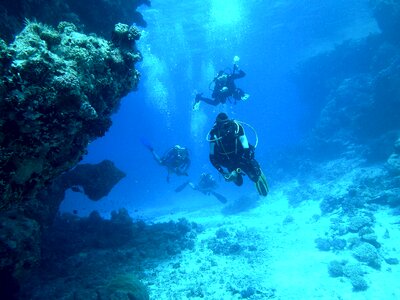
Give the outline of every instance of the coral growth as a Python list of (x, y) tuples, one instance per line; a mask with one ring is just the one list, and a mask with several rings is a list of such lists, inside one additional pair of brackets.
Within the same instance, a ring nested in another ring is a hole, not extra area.
[(381, 264), (380, 258), (376, 249), (374, 246), (368, 243), (361, 243), (360, 245), (355, 248), (353, 254), (356, 259), (361, 262), (363, 262), (374, 268), (375, 268), (379, 269)]
[[(6, 216), (10, 211), (18, 214), (21, 219), (26, 218), (40, 228), (45, 225), (45, 221), (52, 220), (61, 201), (57, 198), (38, 198), (38, 192), (43, 192), (56, 177), (75, 166), (86, 152), (87, 145), (96, 138), (104, 135), (111, 125), (111, 115), (118, 109), (121, 98), (137, 87), (140, 75), (135, 68), (135, 63), (142, 59), (132, 40), (128, 46), (121, 47), (101, 38), (79, 32), (73, 23), (62, 22), (55, 28), (35, 22), (28, 22), (23, 31), (15, 37), (15, 41), (9, 45), (0, 39), (0, 169), (0, 211)], [(0, 260), (0, 274), (10, 282), (20, 274), (29, 270), (34, 261), (38, 259), (37, 252), (27, 246), (23, 239), (16, 239), (14, 247), (8, 247), (5, 256), (11, 259)], [(0, 235), (7, 234), (7, 228), (15, 228), (14, 234), (36, 237), (27, 226), (20, 226), (16, 218), (14, 227), (0, 227)], [(15, 259), (30, 253), (33, 258), (30, 263), (18, 263)], [(101, 195), (95, 193), (89, 192), (95, 199)], [(58, 190), (62, 195), (65, 190)], [(12, 222), (13, 218), (6, 221)]]
[(350, 281), (353, 287), (353, 291), (363, 291), (367, 289), (368, 285), (366, 281), (363, 276), (364, 276), (365, 272), (360, 264), (351, 264), (346, 261), (338, 261), (334, 260), (329, 263), (328, 268), (328, 272), (331, 277), (347, 277)]
[[(301, 99), (310, 104), (310, 114), (313, 119), (313, 133), (306, 144), (316, 158), (327, 159), (340, 155), (347, 156), (362, 154), (372, 162), (385, 161), (390, 154), (395, 137), (394, 133), (400, 129), (400, 121), (396, 112), (400, 110), (400, 79), (399, 75), (400, 61), (398, 39), (386, 31), (382, 33), (369, 36), (361, 40), (348, 40), (337, 46), (331, 51), (325, 52), (308, 59), (296, 70), (295, 82), (297, 81)], [(398, 14), (399, 5), (391, 1), (376, 1), (382, 4), (392, 2), (389, 6), (393, 6), (393, 13)], [(387, 19), (382, 18), (382, 22), (398, 22), (399, 18)], [(391, 27), (392, 32), (398, 36), (398, 26)]]
[(136, 87), (139, 79), (139, 74), (133, 66), (142, 57), (133, 49), (119, 48), (103, 39), (77, 32), (74, 24), (62, 22), (56, 29), (36, 23), (29, 23), (10, 46), (2, 49), (2, 80), (0, 84), (0, 127), (2, 134), (0, 138), (0, 145), (2, 152), (0, 163), (2, 170), (0, 181), (0, 206), (4, 209), (25, 198), (31, 198), (50, 181), (63, 172), (77, 164), (85, 152), (89, 142), (105, 133), (111, 125), (110, 115), (118, 108), (121, 98)]
[[(53, 225), (43, 233), (41, 266), (25, 284), (22, 293), (22, 299), (148, 299), (148, 293), (146, 288), (139, 280), (143, 266), (153, 261), (157, 264), (162, 260), (178, 254), (185, 249), (192, 249), (199, 227), (194, 223), (190, 223), (184, 219), (175, 222), (148, 224), (140, 220), (133, 220), (124, 208), (111, 213), (111, 219), (103, 219), (95, 210), (88, 218), (83, 218), (70, 214), (65, 214), (57, 217)], [(67, 279), (69, 285), (64, 285)]]
[(39, 224), (34, 220), (24, 217), (16, 211), (10, 211), (0, 215), (0, 277), (1, 281), (0, 288), (0, 296), (4, 299), (14, 299), (18, 293), (19, 287), (18, 281), (24, 278), (29, 271), (36, 267), (40, 259), (40, 231)]
[(2, 21), (0, 25), (0, 37), (10, 43), (14, 37), (23, 27), (23, 19), (34, 19), (40, 22), (54, 26), (63, 21), (73, 22), (83, 31), (87, 33), (95, 33), (104, 37), (110, 39), (113, 26), (119, 22), (130, 24), (134, 24), (145, 27), (147, 24), (143, 17), (136, 9), (141, 5), (151, 6), (150, 0), (88, 0), (84, 1), (76, 0), (54, 0), (50, 1), (44, 0), (20, 0), (16, 1), (4, 1), (0, 3), (0, 17), (2, 17)]

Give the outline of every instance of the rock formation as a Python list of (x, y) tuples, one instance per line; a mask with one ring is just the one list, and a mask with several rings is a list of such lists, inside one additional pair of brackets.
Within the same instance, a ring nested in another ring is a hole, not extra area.
[[(137, 88), (140, 76), (134, 65), (143, 58), (136, 48), (135, 42), (141, 37), (138, 28), (118, 22), (124, 21), (129, 24), (136, 20), (136, 24), (145, 25), (141, 15), (134, 10), (141, 4), (150, 5), (150, 1), (109, 0), (91, 1), (65, 1), (17, 0), (0, 3), (0, 15), (2, 19), (0, 26), (0, 243), (0, 279), (3, 283), (0, 289), (0, 299), (11, 299), (16, 297), (20, 280), (37, 264), (40, 257), (40, 238), (42, 229), (54, 218), (66, 187), (57, 189), (60, 197), (46, 197), (55, 180), (76, 166), (86, 152), (87, 144), (104, 135), (111, 125), (111, 115), (117, 111), (121, 98)], [(82, 185), (88, 195), (94, 199), (98, 199), (109, 191), (111, 184), (100, 193), (87, 182)]]

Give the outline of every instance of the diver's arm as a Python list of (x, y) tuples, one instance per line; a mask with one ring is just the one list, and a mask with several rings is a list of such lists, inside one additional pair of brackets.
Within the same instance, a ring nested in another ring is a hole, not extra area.
[(241, 128), (240, 131), (242, 133), (239, 137), (239, 140), (242, 146), (243, 150), (243, 158), (247, 158), (246, 159), (250, 158), (250, 149), (248, 140), (244, 132), (243, 128)]
[(238, 73), (234, 72), (231, 76), (232, 76), (232, 79), (237, 79), (242, 78), (246, 76), (246, 74), (243, 70), (239, 69), (237, 69)]
[(152, 149), (151, 152), (153, 156), (153, 157), (157, 162), (158, 164), (163, 165), (163, 159), (161, 159), (159, 155)]
[(249, 145), (248, 140), (246, 136), (247, 135), (243, 135), (239, 136), (239, 139), (242, 145), (243, 149), (249, 149)]

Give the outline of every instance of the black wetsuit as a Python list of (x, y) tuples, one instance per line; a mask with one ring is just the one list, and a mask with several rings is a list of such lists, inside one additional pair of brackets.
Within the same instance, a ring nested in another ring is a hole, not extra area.
[(180, 149), (174, 147), (174, 148), (170, 149), (161, 159), (160, 164), (166, 166), (168, 169), (168, 173), (172, 172), (177, 174), (178, 175), (183, 175), (188, 176), (187, 172), (189, 168), (191, 162), (190, 161), (188, 151), (186, 148), (180, 148)]
[[(244, 135), (244, 129), (239, 123), (233, 120), (231, 120), (219, 125), (216, 123), (210, 133), (210, 139), (212, 144), (214, 144), (214, 153), (210, 153), (209, 159), (212, 164), (221, 174), (225, 175), (226, 173), (222, 167), (228, 168), (229, 173), (240, 168), (242, 172), (246, 173), (252, 181), (257, 182), (261, 173), (260, 166), (254, 157), (254, 147), (251, 145), (245, 149), (240, 141), (240, 137)], [(239, 180), (236, 184), (241, 185), (242, 181)]]
[[(234, 98), (235, 102), (240, 100), (245, 95), (244, 91), (236, 87), (234, 80), (244, 77), (246, 75), (244, 71), (240, 70), (239, 69), (238, 73), (226, 74), (221, 75), (223, 76), (227, 76), (225, 83), (217, 78), (215, 80), (215, 85), (212, 94), (212, 99), (205, 97), (200, 96), (197, 100), (202, 101), (215, 106), (221, 103), (224, 104), (230, 98)], [(224, 86), (226, 89), (224, 90)]]

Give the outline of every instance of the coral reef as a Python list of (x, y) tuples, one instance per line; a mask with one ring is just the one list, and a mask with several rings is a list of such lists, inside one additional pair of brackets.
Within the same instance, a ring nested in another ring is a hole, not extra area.
[(52, 183), (43, 190), (39, 191), (35, 201), (26, 201), (23, 206), (24, 211), (29, 212), (29, 216), (37, 221), (43, 226), (50, 226), (58, 210), (60, 204), (63, 200), (65, 196), (65, 191), (70, 188), (75, 191), (84, 193), (90, 199), (96, 201), (106, 196), (119, 181), (127, 175), (116, 167), (110, 160), (105, 160), (97, 164), (79, 164), (74, 168), (62, 174), (53, 180)]
[[(135, 252), (138, 257), (153, 258), (164, 258), (178, 253), (183, 249), (193, 247), (193, 234), (198, 228), (196, 224), (190, 223), (186, 220), (182, 219), (177, 222), (159, 223), (148, 225), (144, 222), (140, 220), (134, 222), (125, 209), (121, 209), (118, 211), (112, 211), (110, 220), (103, 219), (96, 211), (92, 212), (88, 218), (80, 218), (71, 214), (65, 214), (57, 217), (53, 225), (43, 234), (43, 255), (46, 257), (53, 257), (56, 263), (56, 258), (60, 259), (68, 257), (75, 254), (93, 249), (115, 249), (119, 248)], [(67, 237), (70, 239), (67, 246), (62, 241)]]
[(257, 247), (253, 245), (252, 240), (256, 240), (259, 238), (256, 233), (251, 231), (229, 230), (225, 228), (221, 228), (216, 231), (215, 236), (207, 241), (207, 245), (210, 250), (215, 254), (220, 255), (238, 255), (249, 254), (253, 253), (257, 251)]
[(371, 226), (372, 222), (371, 218), (365, 215), (357, 215), (355, 216), (350, 218), (349, 221), (348, 230), (351, 232), (358, 232), (363, 228), (367, 226)]
[[(100, 298), (111, 299), (123, 299), (125, 294), (125, 298), (129, 300), (131, 299), (140, 300), (149, 300), (149, 296), (146, 288), (135, 276), (123, 275), (119, 275), (111, 280), (107, 288), (108, 295), (104, 295)], [(119, 295), (122, 294), (122, 297)]]
[[(80, 186), (91, 199), (98, 200), (108, 192), (124, 175), (109, 162), (102, 163), (103, 171), (92, 169), (88, 166), (79, 166), (70, 172), (64, 173), (76, 165), (85, 153), (88, 144), (105, 133), (111, 125), (111, 115), (118, 109), (121, 98), (137, 87), (140, 75), (134, 64), (142, 59), (134, 43), (140, 38), (140, 32), (136, 27), (125, 25), (135, 23), (140, 26), (147, 25), (141, 14), (135, 11), (140, 4), (151, 5), (149, 0), (52, 1), (36, 0), (17, 0), (0, 3), (0, 15), (2, 19), (0, 26), (0, 206), (1, 217), (0, 238), (2, 256), (0, 263), (1, 281), (9, 283), (0, 289), (0, 297), (10, 299), (17, 297), (19, 282), (25, 273), (31, 270), (40, 259), (39, 238), (41, 230), (52, 222), (67, 188)], [(92, 172), (102, 172), (100, 176), (91, 176), (89, 181), (85, 176)]]
[(23, 279), (28, 271), (32, 270), (38, 263), (40, 259), (40, 231), (39, 224), (35, 221), (25, 217), (16, 211), (9, 211), (0, 215), (0, 278), (1, 282), (0, 289), (0, 296), (4, 299), (13, 299), (17, 293), (19, 288), (18, 281)]
[(381, 264), (379, 256), (377, 251), (375, 247), (368, 243), (361, 243), (360, 245), (355, 248), (353, 254), (356, 259), (361, 262), (367, 263), (370, 266), (379, 269)]
[(340, 277), (344, 275), (343, 268), (343, 264), (344, 266), (345, 262), (340, 262), (336, 260), (334, 260), (330, 262), (328, 266), (328, 272), (331, 277)]
[(17, 0), (15, 1), (6, 1), (0, 3), (0, 15), (2, 19), (0, 26), (0, 38), (10, 42), (17, 33), (21, 31), (24, 25), (22, 20), (26, 19), (33, 20), (50, 25), (55, 26), (62, 21), (72, 22), (78, 26), (81, 31), (88, 33), (95, 33), (104, 37), (110, 39), (113, 26), (119, 22), (130, 24), (134, 24), (145, 27), (147, 25), (143, 17), (136, 9), (141, 5), (151, 6), (150, 0), (90, 0), (86, 1), (72, 0), (55, 0), (51, 1), (41, 0)]
[(334, 260), (329, 263), (328, 268), (328, 272), (331, 277), (347, 277), (350, 281), (353, 287), (353, 291), (363, 291), (367, 289), (368, 285), (366, 281), (363, 276), (364, 276), (365, 272), (360, 264), (351, 264), (346, 261), (338, 261)]
[(335, 211), (342, 211), (347, 215), (352, 216), (357, 215), (360, 210), (370, 207), (375, 204), (386, 205), (393, 207), (398, 207), (400, 203), (399, 189), (400, 177), (395, 175), (388, 168), (387, 164), (382, 163), (371, 167), (359, 166), (355, 168), (352, 173), (348, 173), (351, 180), (346, 186), (340, 186), (340, 193), (327, 193), (323, 195), (320, 204), (320, 208), (323, 215), (331, 213)]
[(346, 240), (334, 237), (332, 238), (326, 239), (328, 238), (319, 238), (315, 239), (315, 242), (318, 249), (322, 251), (337, 250), (344, 250), (342, 249), (346, 248), (347, 244)]
[[(148, 294), (146, 288), (140, 281), (141, 271), (145, 265), (149, 264), (153, 261), (158, 262), (178, 254), (185, 249), (191, 249), (200, 227), (183, 219), (175, 222), (148, 224), (140, 220), (133, 220), (124, 208), (113, 212), (109, 220), (102, 218), (95, 210), (88, 218), (83, 218), (70, 214), (64, 214), (57, 217), (53, 225), (43, 233), (42, 254), (40, 266), (23, 287), (20, 299), (148, 299)], [(68, 286), (64, 281), (68, 279)]]
[[(138, 37), (137, 30), (128, 27), (129, 34), (122, 35), (118, 45), (93, 35), (86, 35), (78, 31), (74, 23), (62, 22), (55, 28), (35, 22), (27, 22), (26, 26), (9, 46), (0, 39), (0, 168), (0, 212), (7, 218), (8, 212), (15, 212), (22, 218), (28, 218), (40, 228), (54, 218), (61, 199), (40, 197), (39, 192), (44, 193), (55, 178), (75, 166), (86, 152), (87, 145), (96, 138), (104, 135), (111, 125), (111, 115), (118, 109), (121, 98), (131, 91), (136, 89), (140, 75), (134, 64), (142, 58), (135, 46), (135, 41)], [(13, 281), (18, 274), (31, 270), (28, 263), (22, 266), (13, 259), (0, 261), (0, 272), (6, 281)], [(8, 257), (21, 257), (23, 250), (35, 257), (35, 252), (24, 246), (24, 241), (17, 239), (19, 244), (7, 252)], [(96, 199), (109, 190), (109, 185), (98, 195), (96, 188), (90, 190), (90, 185), (85, 184), (86, 192)], [(32, 230), (26, 226), (20, 226), (17, 219), (15, 226), (15, 235), (21, 235), (24, 230), (27, 236)], [(4, 226), (0, 231), (0, 235), (7, 231)], [(64, 190), (60, 189), (58, 194), (63, 195)], [(115, 182), (115, 177), (110, 183)]]
[(2, 51), (6, 53), (6, 62), (2, 61), (2, 79), (0, 87), (1, 96), (0, 126), (1, 130), (0, 145), (2, 152), (0, 163), (2, 170), (0, 181), (0, 208), (3, 210), (26, 198), (34, 198), (38, 190), (43, 189), (49, 181), (78, 163), (84, 153), (89, 142), (105, 133), (111, 125), (110, 115), (118, 108), (120, 99), (137, 86), (139, 75), (133, 64), (142, 58), (134, 49), (121, 49), (102, 39), (78, 33), (73, 24), (62, 22), (56, 29), (36, 23), (29, 23), (10, 46)]
[(342, 211), (342, 218), (331, 218), (330, 233), (325, 233), (329, 238), (318, 238), (315, 240), (318, 249), (322, 251), (335, 251), (339, 256), (341, 251), (348, 251), (353, 257), (349, 260), (334, 260), (329, 263), (328, 268), (328, 272), (331, 277), (348, 277), (353, 287), (353, 291), (363, 291), (368, 288), (368, 284), (364, 276), (368, 267), (373, 268), (378, 271), (381, 269), (382, 259), (388, 264), (387, 260), (396, 263), (396, 258), (392, 257), (388, 257), (388, 253), (381, 249), (381, 243), (378, 242), (378, 237), (374, 230), (375, 223), (375, 219), (372, 212), (366, 209), (360, 210), (355, 214), (348, 216)]
[(303, 150), (320, 159), (329, 159), (338, 155), (349, 157), (353, 155), (361, 154), (371, 162), (385, 162), (391, 153), (393, 143), (397, 136), (396, 132), (400, 131), (400, 121), (396, 112), (400, 110), (400, 80), (399, 71), (400, 65), (398, 23), (400, 10), (397, 1), (381, 1), (377, 0), (374, 11), (383, 33), (372, 35), (360, 40), (348, 40), (337, 46), (332, 50), (317, 55), (304, 61), (294, 72), (294, 79), (297, 84), (301, 98), (310, 108), (310, 121), (309, 125), (313, 130)]

